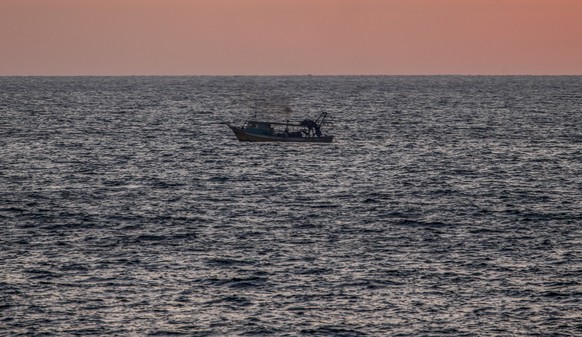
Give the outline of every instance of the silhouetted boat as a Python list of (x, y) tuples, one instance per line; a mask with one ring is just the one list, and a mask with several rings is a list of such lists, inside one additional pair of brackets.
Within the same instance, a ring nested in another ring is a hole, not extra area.
[(242, 127), (237, 127), (226, 123), (234, 133), (239, 141), (260, 142), (298, 142), (321, 143), (332, 143), (333, 137), (322, 133), (321, 128), (328, 113), (324, 112), (315, 120), (306, 119), (298, 123), (294, 124), (287, 121), (286, 123), (274, 122), (252, 121), (247, 121)]

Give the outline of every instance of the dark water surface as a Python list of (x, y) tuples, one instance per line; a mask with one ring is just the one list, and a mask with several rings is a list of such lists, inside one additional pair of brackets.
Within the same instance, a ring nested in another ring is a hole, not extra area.
[[(158, 336), (435, 336), (582, 335), (582, 77), (156, 77), (74, 78), (0, 78), (0, 336), (75, 336), (79, 335)], [(240, 122), (254, 115), (275, 120), (314, 118), (322, 111), (329, 111), (336, 141), (329, 145), (239, 143), (222, 121)], [(295, 111), (289, 115), (279, 111), (286, 104)]]

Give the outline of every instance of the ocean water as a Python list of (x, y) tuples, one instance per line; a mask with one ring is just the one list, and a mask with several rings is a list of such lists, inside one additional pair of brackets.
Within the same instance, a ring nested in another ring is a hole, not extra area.
[[(0, 336), (582, 336), (582, 77), (304, 77), (0, 77)], [(330, 122), (323, 131), (336, 137), (333, 144), (240, 143), (222, 122), (240, 123), (251, 117), (282, 121), (317, 117), (321, 111), (328, 111)]]

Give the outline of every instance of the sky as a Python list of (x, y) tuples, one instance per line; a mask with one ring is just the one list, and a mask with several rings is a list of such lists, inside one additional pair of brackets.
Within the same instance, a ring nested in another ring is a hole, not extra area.
[(0, 75), (306, 75), (428, 75), (447, 74), (502, 75), (520, 74), (543, 75), (582, 74), (582, 0), (0, 0)]

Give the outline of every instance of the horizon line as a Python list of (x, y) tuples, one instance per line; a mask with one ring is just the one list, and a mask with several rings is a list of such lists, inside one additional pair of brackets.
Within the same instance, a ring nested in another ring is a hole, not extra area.
[(175, 74), (105, 74), (101, 75), (91, 74), (62, 74), (40, 75), (28, 74), (30, 75), (4, 75), (0, 74), (0, 77), (451, 77), (455, 76), (464, 77), (515, 77), (519, 76), (526, 77), (553, 77), (568, 76), (573, 77), (582, 76), (582, 73), (576, 74), (518, 74), (455, 74), (453, 73), (449, 74), (445, 73), (441, 74), (311, 74), (306, 74), (183, 74), (179, 75)]

